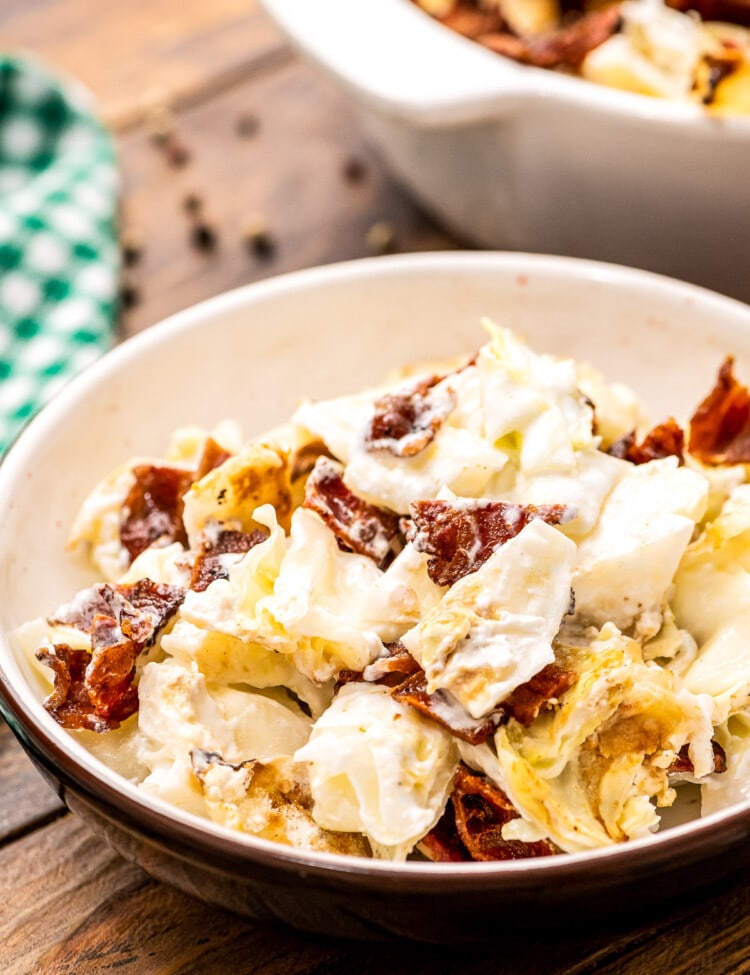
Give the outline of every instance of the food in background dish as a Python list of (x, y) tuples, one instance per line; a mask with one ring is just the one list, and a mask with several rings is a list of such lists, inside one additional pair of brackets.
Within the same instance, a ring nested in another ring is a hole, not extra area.
[(245, 444), (235, 423), (177, 430), (163, 457), (137, 457), (109, 475), (85, 501), (72, 529), (71, 545), (87, 549), (102, 581), (17, 631), (20, 644), (50, 689), (46, 709), (100, 759), (146, 792), (232, 829), (307, 849), (398, 859), (420, 854), (434, 860), (498, 860), (588, 850), (650, 835), (687, 782), (700, 786), (704, 813), (747, 798), (750, 725), (750, 396), (725, 360), (715, 386), (683, 429), (673, 418), (652, 427), (635, 394), (580, 363), (535, 353), (510, 330), (486, 323), (489, 339), (474, 356), (451, 364), (404, 370), (377, 389), (299, 406), (289, 423)]
[(499, 54), (529, 65), (572, 73), (597, 83), (655, 97), (704, 104), (717, 113), (750, 114), (750, 5), (748, 0), (627, 0), (616, 2), (598, 0), (414, 0), (422, 9), (447, 26)]

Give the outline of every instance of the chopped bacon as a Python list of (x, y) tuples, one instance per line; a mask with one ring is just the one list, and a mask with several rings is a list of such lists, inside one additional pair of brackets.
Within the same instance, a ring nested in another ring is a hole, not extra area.
[(418, 663), (400, 641), (385, 646), (388, 651), (387, 656), (380, 657), (362, 671), (342, 670), (338, 676), (338, 685), (346, 683), (363, 681), (381, 684), (391, 687), (400, 686), (410, 675), (423, 672)]
[(206, 440), (194, 474), (194, 480), (199, 480), (211, 471), (220, 466), (233, 455), (219, 444), (210, 435)]
[(347, 549), (369, 557), (380, 566), (392, 550), (393, 543), (399, 535), (399, 517), (392, 512), (366, 502), (351, 491), (343, 481), (343, 466), (326, 457), (319, 457), (307, 481), (304, 506), (316, 512), (335, 535), (341, 545)]
[(43, 647), (36, 651), (36, 658), (54, 671), (54, 689), (45, 701), (44, 706), (63, 727), (74, 728), (88, 727), (92, 730), (107, 730), (96, 726), (101, 723), (94, 718), (90, 700), (85, 685), (85, 673), (92, 656), (87, 650), (74, 650), (67, 644), (57, 644), (52, 647)]
[(506, 717), (502, 712), (494, 712), (486, 718), (478, 721), (470, 716), (461, 705), (446, 692), (438, 690), (429, 695), (424, 672), (420, 669), (405, 681), (393, 689), (391, 693), (395, 699), (414, 708), (427, 717), (438, 723), (458, 738), (474, 745), (482, 744), (492, 735)]
[(574, 671), (566, 670), (555, 663), (546, 666), (528, 681), (514, 689), (511, 693), (498, 707), (525, 727), (530, 725), (543, 709), (548, 708), (554, 702), (578, 680)]
[(203, 592), (214, 580), (228, 577), (228, 569), (222, 556), (229, 554), (244, 554), (268, 537), (266, 532), (258, 529), (248, 534), (235, 530), (220, 530), (215, 539), (204, 538), (202, 547), (194, 563), (191, 576), (190, 589)]
[(151, 617), (154, 633), (163, 627), (177, 611), (185, 597), (185, 590), (180, 586), (159, 583), (147, 578), (143, 578), (131, 584), (122, 584), (115, 587), (131, 604), (134, 608)]
[(603, 9), (587, 13), (569, 25), (539, 36), (530, 38), (521, 38), (506, 32), (492, 32), (475, 38), (479, 43), (499, 54), (524, 63), (547, 69), (565, 66), (575, 69), (579, 67), (586, 56), (620, 30), (619, 4), (614, 4)]
[(100, 584), (82, 592), (49, 619), (49, 623), (71, 625), (91, 635), (91, 650), (74, 650), (66, 643), (38, 649), (36, 657), (54, 671), (54, 689), (44, 706), (63, 727), (103, 732), (116, 728), (138, 709), (138, 693), (135, 685), (136, 661), (140, 653), (154, 641), (157, 632), (176, 612), (184, 597), (184, 589), (143, 579), (133, 584), (115, 586)]
[(71, 601), (58, 608), (47, 620), (52, 625), (69, 625), (87, 633), (91, 632), (94, 620), (98, 616), (109, 616), (120, 622), (124, 616), (133, 619), (138, 617), (133, 605), (117, 586), (106, 583), (101, 583), (77, 593)]
[(94, 713), (110, 722), (113, 716), (120, 722), (138, 709), (138, 699), (137, 688), (133, 685), (136, 659), (144, 646), (126, 635), (127, 627), (120, 627), (115, 620), (101, 616), (96, 616), (92, 628), (92, 651), (91, 660), (86, 672), (85, 684)]
[(131, 561), (156, 541), (177, 542), (187, 546), (187, 538), (182, 518), (184, 504), (183, 497), (193, 482), (194, 475), (192, 471), (172, 467), (151, 465), (138, 465), (133, 468), (134, 482), (124, 504), (120, 535), (121, 543), (129, 554)]
[(457, 833), (474, 861), (508, 860), (553, 855), (558, 852), (554, 845), (546, 839), (533, 842), (503, 839), (502, 830), (507, 823), (520, 816), (505, 794), (484, 777), (471, 773), (465, 766), (459, 766), (456, 773), (451, 801), (454, 809)]
[(682, 429), (672, 417), (667, 421), (654, 427), (645, 437), (640, 445), (636, 443), (635, 432), (627, 434), (616, 441), (608, 448), (607, 453), (615, 457), (629, 461), (634, 464), (638, 465), (669, 456), (677, 456), (681, 465), (684, 460), (684, 433)]
[(421, 668), (415, 659), (399, 640), (394, 643), (387, 644), (388, 655), (377, 659), (364, 670), (364, 679), (381, 683), (389, 684), (395, 678), (400, 682), (410, 675), (421, 672)]
[(439, 723), (456, 737), (474, 745), (483, 744), (500, 725), (513, 718), (524, 726), (530, 725), (542, 710), (551, 707), (562, 694), (576, 682), (577, 678), (574, 672), (566, 670), (554, 663), (547, 666), (525, 683), (519, 686), (486, 717), (480, 720), (473, 719), (451, 695), (441, 689), (428, 694), (425, 674), (420, 668), (392, 690), (392, 696), (398, 700), (413, 707), (425, 716)]
[(525, 506), (499, 501), (463, 501), (421, 500), (412, 503), (411, 511), (418, 530), (412, 540), (418, 550), (433, 556), (428, 563), (428, 574), (436, 584), (450, 586), (485, 563), (496, 548), (513, 538), (533, 519), (540, 518), (550, 525), (564, 524), (576, 516), (576, 510), (571, 506), (557, 504), (553, 505)]
[(54, 690), (44, 703), (45, 707), (60, 725), (69, 729), (85, 729), (100, 733), (116, 728), (138, 709), (137, 689), (133, 685), (136, 658), (140, 648), (131, 639), (108, 643), (119, 629), (113, 620), (97, 616), (96, 630), (98, 639), (104, 640), (104, 646), (94, 648), (91, 654), (84, 650), (75, 650), (65, 643), (38, 650), (36, 657), (54, 671)]
[[(677, 756), (670, 766), (668, 770), (670, 774), (675, 774), (679, 773), (688, 774), (693, 774), (695, 770), (693, 763), (689, 755), (689, 744), (685, 744), (680, 750)], [(716, 741), (712, 739), (713, 761), (713, 767), (712, 771), (715, 773), (725, 773), (727, 768), (726, 754), (721, 745)]]
[(701, 462), (708, 465), (730, 465), (750, 462), (750, 393), (746, 387), (737, 381), (733, 373), (734, 358), (729, 355), (721, 365), (715, 386), (706, 398), (700, 404), (690, 420), (688, 451)]
[(483, 744), (500, 725), (513, 718), (524, 726), (530, 725), (542, 710), (554, 705), (559, 697), (576, 682), (576, 674), (552, 662), (526, 682), (515, 689), (491, 714), (480, 720), (474, 719), (450, 693), (441, 689), (428, 694), (424, 670), (400, 642), (388, 645), (389, 654), (375, 661), (362, 671), (340, 671), (337, 684), (363, 681), (377, 683), (390, 687), (393, 698), (412, 707), (426, 717), (438, 723), (456, 737), (473, 745)]
[(233, 455), (210, 436), (205, 441), (195, 471), (177, 467), (143, 464), (132, 467), (134, 482), (122, 506), (120, 532), (120, 540), (130, 557), (131, 562), (152, 544), (158, 542), (165, 544), (177, 542), (186, 547), (188, 539), (183, 521), (184, 496), (193, 484), (224, 463)]
[(353, 670), (345, 669), (338, 672), (336, 683), (336, 689), (347, 683), (356, 683), (363, 682), (364, 680), (363, 672)]
[(123, 630), (127, 620), (127, 635), (138, 643), (145, 645), (152, 641), (157, 631), (167, 623), (177, 610), (184, 599), (185, 591), (182, 587), (153, 582), (149, 579), (142, 579), (132, 584), (112, 585), (103, 582), (80, 592), (70, 602), (59, 608), (47, 621), (52, 625), (60, 624), (73, 626), (89, 634), (97, 616), (112, 617)]
[(471, 860), (471, 856), (459, 837), (456, 826), (455, 813), (453, 803), (449, 801), (438, 823), (417, 843), (417, 848), (425, 857), (434, 862), (463, 862)]
[(435, 389), (444, 377), (436, 375), (419, 380), (411, 386), (386, 394), (374, 403), (375, 412), (365, 437), (365, 444), (368, 451), (386, 450), (398, 457), (412, 457), (424, 450), (434, 438), (444, 421), (454, 408), (456, 401), (455, 393), (447, 387)]

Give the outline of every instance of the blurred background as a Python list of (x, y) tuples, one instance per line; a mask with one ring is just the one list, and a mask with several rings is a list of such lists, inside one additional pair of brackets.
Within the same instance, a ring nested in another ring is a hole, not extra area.
[(78, 78), (94, 94), (101, 117), (113, 135), (122, 184), (121, 221), (124, 262), (121, 296), (124, 334), (130, 334), (196, 301), (270, 274), (326, 262), (398, 250), (442, 249), (455, 244), (415, 207), (387, 176), (365, 148), (354, 125), (348, 102), (314, 71), (299, 60), (255, 0), (45, 0), (2, 0), (0, 7), (0, 49), (31, 53), (54, 71)]
[[(95, 97), (93, 109), (112, 135), (121, 184), (119, 224), (124, 264), (120, 291), (121, 335), (131, 334), (196, 301), (268, 275), (322, 263), (398, 251), (439, 250), (473, 244), (434, 222), (387, 172), (362, 138), (354, 100), (297, 54), (256, 0), (1, 0), (0, 5), (0, 52), (29, 53), (57, 78), (77, 78)], [(625, 109), (607, 126), (606, 113), (570, 114), (565, 103), (543, 115), (546, 96), (529, 103), (541, 113), (528, 131), (512, 120), (497, 127), (467, 124), (462, 131), (464, 154), (445, 126), (418, 141), (418, 126), (383, 136), (391, 165), (449, 226), (470, 228), (478, 243), (619, 261), (671, 273), (744, 298), (750, 293), (750, 258), (746, 258), (750, 210), (737, 170), (750, 165), (747, 136), (714, 140), (698, 127), (681, 142), (639, 128), (640, 110)], [(428, 56), (413, 73), (432, 71), (425, 79), (438, 91), (442, 76), (454, 77), (438, 63), (444, 49), (452, 68), (482, 66), (491, 91), (499, 64), (519, 66), (457, 39), (414, 8), (413, 40), (436, 52), (437, 71)], [(444, 22), (469, 35), (493, 25), (469, 0), (419, 0), (426, 11), (452, 11)], [(719, 11), (745, 24), (750, 16), (748, 0), (691, 4), (669, 0), (670, 5)], [(747, 65), (727, 82), (723, 61), (708, 81), (735, 85), (734, 97), (746, 112), (750, 72)], [(383, 55), (383, 77), (398, 86), (398, 38), (373, 38)], [(620, 104), (623, 93), (591, 84), (592, 96), (603, 106)], [(358, 13), (348, 26), (333, 23), (329, 31), (353, 39)], [(554, 3), (508, 3), (526, 16)], [(625, 79), (637, 91), (659, 74)], [(643, 106), (669, 109), (668, 99), (641, 99)], [(362, 6), (376, 19), (377, 3)]]

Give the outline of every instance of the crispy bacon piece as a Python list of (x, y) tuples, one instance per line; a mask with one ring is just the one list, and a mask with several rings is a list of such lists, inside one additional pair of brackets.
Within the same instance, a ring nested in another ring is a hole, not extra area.
[(121, 543), (128, 553), (131, 562), (142, 552), (155, 542), (171, 543), (176, 541), (187, 547), (187, 536), (183, 522), (184, 496), (194, 482), (201, 479), (233, 455), (210, 436), (206, 440), (194, 471), (176, 467), (143, 464), (133, 467), (134, 482), (122, 507), (120, 533)]
[(419, 380), (411, 386), (386, 394), (374, 403), (375, 413), (365, 437), (366, 448), (370, 451), (386, 450), (398, 457), (413, 457), (427, 447), (455, 406), (456, 399), (453, 391), (445, 387), (438, 391), (434, 388), (444, 377), (436, 375)]
[(524, 684), (515, 689), (490, 715), (480, 720), (475, 719), (447, 692), (439, 690), (431, 694), (427, 692), (426, 678), (423, 670), (415, 659), (400, 642), (388, 645), (389, 654), (377, 660), (362, 671), (340, 671), (337, 684), (365, 681), (389, 686), (395, 699), (414, 708), (426, 717), (437, 722), (456, 737), (474, 745), (483, 744), (498, 727), (512, 717), (524, 726), (531, 724), (542, 710), (552, 705), (577, 679), (574, 672), (566, 670), (555, 663), (548, 665)]
[(173, 467), (150, 465), (138, 465), (133, 468), (135, 481), (124, 503), (120, 534), (121, 542), (129, 554), (131, 561), (158, 539), (168, 543), (177, 541), (187, 546), (187, 538), (182, 519), (184, 505), (183, 497), (194, 481), (194, 472)]
[(103, 646), (95, 648), (91, 654), (84, 650), (75, 650), (65, 643), (38, 650), (36, 657), (54, 671), (54, 690), (44, 703), (45, 708), (61, 726), (70, 729), (85, 729), (100, 733), (116, 728), (138, 709), (137, 689), (133, 685), (135, 663), (140, 647), (127, 638), (117, 642), (107, 643), (119, 629), (112, 619), (96, 617), (97, 638), (105, 641)]
[(228, 577), (228, 571), (222, 556), (228, 554), (244, 554), (268, 537), (266, 532), (258, 529), (248, 534), (234, 530), (220, 530), (215, 539), (204, 538), (203, 545), (193, 565), (189, 589), (203, 592), (216, 579)]
[(97, 616), (111, 617), (124, 629), (127, 620), (128, 636), (144, 646), (153, 640), (157, 631), (163, 627), (175, 613), (184, 599), (185, 591), (182, 587), (156, 583), (149, 579), (141, 579), (134, 583), (122, 585), (99, 584), (80, 592), (68, 603), (59, 608), (47, 621), (52, 625), (59, 624), (70, 625), (90, 634)]
[(564, 669), (554, 662), (545, 667), (525, 683), (516, 688), (499, 706), (504, 712), (524, 726), (530, 725), (543, 709), (547, 708), (577, 681), (577, 675), (572, 671)]
[(63, 727), (74, 728), (88, 727), (92, 730), (100, 730), (96, 725), (100, 723), (94, 720), (93, 711), (88, 693), (85, 687), (85, 671), (92, 657), (88, 651), (72, 649), (68, 644), (57, 644), (49, 648), (40, 648), (36, 653), (36, 658), (54, 671), (54, 689), (45, 701), (44, 706)]
[(36, 657), (54, 671), (54, 689), (44, 706), (63, 727), (103, 732), (116, 728), (138, 709), (138, 693), (135, 685), (136, 661), (140, 653), (154, 641), (157, 632), (174, 614), (184, 598), (184, 590), (180, 587), (158, 584), (147, 578), (130, 585), (113, 586), (101, 584), (83, 591), (72, 601), (59, 609), (48, 622), (73, 626), (91, 635), (91, 652), (73, 649), (66, 643), (38, 650)]
[(709, 465), (729, 465), (750, 462), (750, 393), (746, 387), (737, 381), (733, 373), (734, 358), (729, 355), (721, 365), (715, 386), (706, 398), (700, 404), (690, 420), (688, 451), (703, 463)]
[(454, 809), (457, 833), (474, 861), (508, 860), (553, 855), (559, 852), (551, 842), (544, 840), (529, 843), (517, 840), (505, 840), (502, 836), (502, 827), (519, 815), (505, 794), (484, 777), (472, 773), (463, 765), (457, 769), (451, 801)]
[(130, 602), (133, 607), (151, 618), (154, 632), (149, 639), (171, 619), (185, 598), (185, 590), (180, 586), (159, 583), (147, 578), (143, 578), (131, 584), (118, 585), (114, 587)]
[(499, 501), (463, 501), (456, 503), (439, 500), (422, 500), (411, 503), (411, 513), (418, 530), (411, 540), (418, 550), (433, 556), (428, 563), (428, 574), (436, 584), (450, 586), (485, 563), (496, 548), (516, 536), (533, 518), (540, 518), (550, 525), (564, 524), (576, 516), (576, 510), (572, 506), (558, 505), (525, 506)]
[(607, 453), (615, 457), (626, 460), (637, 465), (647, 463), (652, 460), (672, 456), (677, 456), (681, 465), (684, 460), (684, 433), (682, 429), (672, 417), (667, 421), (654, 427), (644, 438), (640, 445), (636, 443), (635, 432), (627, 434), (616, 441), (608, 448)]
[(351, 491), (343, 481), (343, 466), (327, 457), (319, 457), (307, 481), (304, 506), (316, 512), (335, 535), (341, 545), (347, 549), (369, 557), (380, 566), (391, 550), (394, 542), (399, 535), (399, 517), (392, 512), (366, 502)]
[(506, 32), (492, 32), (475, 38), (479, 43), (497, 53), (520, 62), (547, 69), (565, 66), (574, 69), (578, 68), (588, 53), (606, 41), (620, 29), (619, 3), (588, 13), (568, 25), (549, 33), (531, 38), (521, 38)]
[(442, 816), (436, 825), (418, 843), (417, 848), (425, 857), (434, 862), (463, 862), (471, 860), (471, 856), (461, 840), (456, 827), (455, 813), (453, 803), (449, 801)]
[(738, 24), (750, 27), (750, 0), (666, 0), (667, 5), (683, 12), (691, 10), (698, 12), (703, 20), (716, 20)]
[(472, 718), (459, 703), (444, 691), (439, 690), (431, 694), (427, 692), (425, 673), (420, 669), (391, 691), (392, 696), (400, 702), (411, 706), (427, 717), (440, 724), (458, 738), (474, 745), (483, 744), (506, 718), (502, 711), (495, 712), (481, 721)]
[(388, 684), (402, 683), (404, 679), (414, 674), (421, 672), (421, 668), (415, 659), (400, 641), (385, 646), (389, 655), (378, 659), (368, 666), (363, 674), (365, 680)]
[[(136, 639), (145, 639), (152, 631), (150, 620), (140, 619), (140, 614), (135, 611), (133, 605), (124, 593), (120, 592), (120, 587), (106, 583), (102, 583), (81, 591), (69, 602), (60, 607), (47, 620), (52, 625), (69, 625), (90, 634), (96, 616), (109, 616), (119, 623), (124, 618), (128, 618), (137, 635)], [(145, 627), (147, 632), (142, 632), (140, 627)], [(133, 626), (135, 619), (139, 622)]]
[(137, 688), (133, 686), (136, 659), (144, 645), (136, 642), (127, 634), (130, 627), (127, 620), (121, 625), (115, 620), (105, 616), (95, 616), (92, 627), (92, 653), (90, 663), (86, 670), (85, 685), (95, 714), (111, 722), (113, 714), (119, 722), (136, 711), (138, 707)]
[(336, 682), (336, 689), (347, 683), (352, 683), (363, 682), (364, 680), (363, 672), (346, 669), (339, 671)]
[(392, 690), (393, 697), (400, 701), (413, 707), (425, 716), (439, 723), (455, 736), (474, 745), (483, 744), (500, 725), (513, 718), (524, 726), (530, 725), (542, 710), (548, 707), (576, 682), (577, 678), (574, 672), (568, 671), (553, 663), (544, 668), (527, 682), (516, 688), (492, 713), (482, 720), (473, 719), (452, 696), (441, 690), (428, 694), (424, 672), (419, 668), (410, 676)]
[(343, 670), (339, 672), (337, 684), (365, 681), (395, 687), (401, 684), (414, 673), (423, 673), (418, 663), (400, 641), (387, 645), (388, 655), (377, 659), (362, 671)]
[[(670, 766), (668, 770), (669, 774), (675, 774), (679, 773), (688, 774), (694, 773), (694, 766), (689, 754), (689, 744), (685, 744), (680, 750), (676, 758)], [(712, 740), (713, 760), (713, 773), (720, 773), (726, 772), (727, 767), (726, 754), (723, 748), (717, 741)]]

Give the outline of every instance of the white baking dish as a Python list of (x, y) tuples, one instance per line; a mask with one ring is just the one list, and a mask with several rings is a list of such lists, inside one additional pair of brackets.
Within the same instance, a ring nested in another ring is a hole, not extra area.
[(594, 257), (669, 273), (750, 300), (750, 118), (717, 118), (695, 105), (663, 101), (602, 87), (584, 80), (513, 63), (442, 27), (406, 0), (262, 0), (267, 9), (298, 48), (345, 88), (357, 105), (363, 127), (394, 173), (426, 208), (464, 240), (484, 246)]

